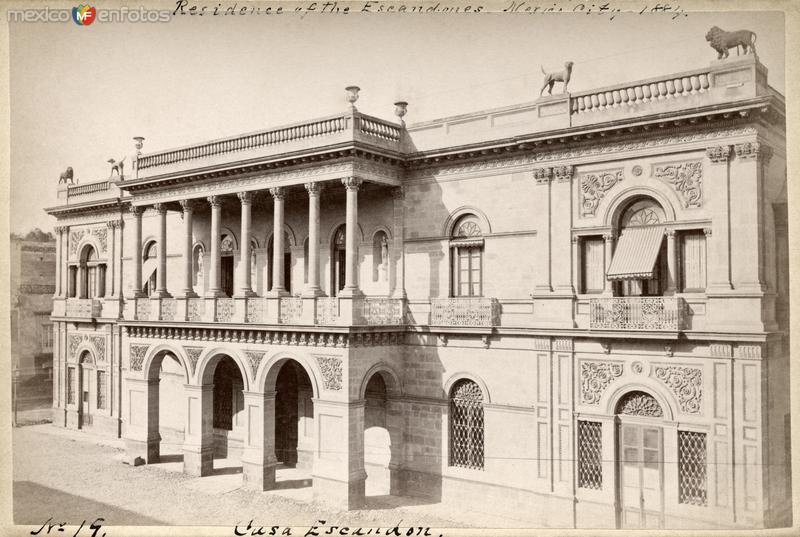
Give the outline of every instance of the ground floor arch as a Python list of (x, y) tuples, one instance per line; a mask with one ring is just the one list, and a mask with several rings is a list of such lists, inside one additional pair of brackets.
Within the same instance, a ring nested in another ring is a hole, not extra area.
[(387, 367), (378, 366), (368, 371), (362, 390), (364, 405), (363, 459), (366, 474), (365, 489), (365, 497), (396, 495), (400, 493), (398, 470), (401, 457), (402, 427), (402, 410), (396, 398), (400, 395), (400, 388), (397, 376)]

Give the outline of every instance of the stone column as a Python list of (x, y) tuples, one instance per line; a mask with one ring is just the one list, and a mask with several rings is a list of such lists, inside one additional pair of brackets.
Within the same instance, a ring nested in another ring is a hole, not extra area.
[(62, 263), (63, 265), (62, 248), (62, 236), (64, 228), (60, 226), (55, 227), (56, 235), (56, 276), (55, 297), (63, 297), (63, 286), (62, 284), (63, 272)]
[(124, 219), (118, 219), (114, 230), (116, 237), (116, 241), (115, 266), (116, 268), (114, 276), (115, 280), (114, 286), (115, 290), (115, 298), (121, 298), (123, 295), (123, 262), (122, 264), (124, 248)]
[(184, 247), (183, 251), (184, 271), (184, 284), (181, 293), (185, 298), (192, 298), (197, 296), (193, 288), (193, 220), (194, 200), (180, 200), (180, 202), (183, 212), (184, 234)]
[(251, 248), (250, 237), (252, 196), (252, 192), (241, 192), (237, 194), (241, 204), (241, 228), (240, 249), (239, 272), (238, 274), (239, 280), (238, 284), (240, 296), (246, 297), (255, 295), (252, 289), (251, 278)]
[(133, 252), (131, 257), (133, 265), (133, 280), (132, 284), (133, 288), (132, 298), (139, 298), (144, 296), (142, 289), (142, 219), (143, 207), (139, 206), (131, 206), (130, 211), (134, 218), (134, 235), (132, 247)]
[(574, 295), (575, 290), (572, 284), (572, 277), (571, 264), (577, 262), (577, 259), (572, 259), (571, 240), (572, 204), (572, 182), (575, 166), (569, 165), (553, 167), (553, 179), (551, 185), (551, 205), (550, 209), (551, 219), (551, 237), (550, 242), (551, 260), (562, 260), (551, 268), (552, 282), (555, 293), (561, 295)]
[(320, 270), (319, 265), (320, 243), (319, 237), (320, 229), (320, 196), (322, 188), (321, 183), (312, 183), (305, 184), (309, 199), (309, 218), (308, 223), (309, 229), (308, 246), (308, 279), (306, 287), (303, 294), (307, 297), (316, 297), (324, 294), (320, 286)]
[(348, 177), (341, 180), (346, 189), (346, 231), (345, 244), (346, 252), (345, 285), (339, 295), (343, 297), (361, 295), (358, 285), (358, 275), (359, 271), (358, 262), (358, 241), (357, 237), (358, 215), (358, 189), (362, 183), (361, 179), (354, 177)]
[(63, 242), (63, 263), (65, 266), (65, 270), (63, 270), (62, 278), (62, 292), (65, 297), (70, 297), (70, 275), (69, 252), (70, 243), (69, 234), (69, 226), (64, 226), (63, 231), (65, 239)]
[(731, 205), (731, 216), (732, 236), (736, 238), (731, 242), (732, 262), (731, 268), (734, 288), (741, 291), (759, 294), (767, 291), (764, 282), (763, 243), (764, 239), (763, 204), (764, 197), (763, 188), (763, 161), (768, 158), (769, 148), (758, 142), (749, 142), (733, 145), (736, 157), (731, 166), (731, 198), (737, 200), (747, 200), (747, 203), (736, 203)]
[(211, 475), (213, 467), (213, 384), (200, 386), (192, 385), (184, 385), (185, 396), (185, 414), (186, 418), (183, 450), (184, 458), (184, 473), (194, 476), (204, 476)]
[(394, 201), (394, 228), (393, 237), (395, 257), (395, 271), (394, 286), (392, 294), (393, 298), (406, 299), (405, 280), (404, 232), (405, 214), (405, 192), (404, 187), (397, 187), (392, 190), (392, 194)]
[(269, 189), (274, 201), (273, 243), (272, 241), (273, 253), (273, 276), (272, 289), (269, 294), (274, 297), (284, 296), (288, 294), (285, 288), (284, 259), (284, 206), (285, 190), (282, 186)]
[(543, 270), (537, 271), (537, 282), (534, 288), (534, 294), (542, 295), (551, 293), (553, 291), (552, 282), (552, 275), (553, 261), (551, 253), (551, 238), (553, 225), (552, 208), (552, 168), (547, 167), (543, 168), (537, 168), (533, 170), (533, 175), (537, 185), (542, 187), (546, 213), (542, 216), (542, 220), (547, 224), (541, 232), (537, 234), (537, 239), (541, 241), (541, 255), (544, 257)]
[(167, 298), (171, 296), (167, 290), (166, 284), (167, 260), (167, 206), (162, 203), (158, 203), (153, 206), (159, 217), (159, 229), (157, 253), (158, 259), (158, 265), (155, 297), (162, 298)]
[(221, 285), (221, 263), (220, 240), (221, 200), (220, 196), (209, 196), (207, 199), (211, 207), (210, 253), (211, 258), (208, 270), (209, 278), (209, 287), (208, 296), (213, 297), (218, 297), (223, 296)]
[(614, 235), (611, 233), (607, 233), (603, 235), (604, 245), (604, 276), (603, 295), (611, 297), (613, 294), (613, 288), (612, 283), (608, 278), (608, 273), (612, 262), (614, 245)]
[(118, 225), (118, 221), (109, 221), (107, 224), (107, 231), (110, 236), (110, 241), (111, 246), (108, 257), (109, 261), (104, 275), (105, 285), (104, 296), (113, 298), (116, 295), (115, 278), (116, 271), (120, 269), (117, 267), (116, 252), (117, 247), (116, 242), (116, 229)]
[(707, 242), (708, 259), (713, 261), (707, 265), (708, 287), (708, 292), (713, 294), (732, 290), (731, 278), (730, 233), (731, 220), (730, 215), (730, 180), (729, 161), (731, 150), (731, 145), (710, 147), (705, 151), (711, 165), (704, 171), (704, 184), (709, 188), (705, 197), (711, 213), (715, 233), (712, 240)]
[(278, 462), (275, 455), (274, 435), (275, 431), (275, 391), (264, 393), (244, 392), (244, 407), (248, 422), (248, 432), (246, 436), (242, 457), (243, 475), (243, 487), (263, 491), (275, 488), (275, 473)]
[(665, 231), (667, 239), (667, 266), (668, 268), (666, 294), (674, 294), (677, 289), (677, 269), (678, 265), (676, 243), (676, 234), (675, 230), (670, 229)]

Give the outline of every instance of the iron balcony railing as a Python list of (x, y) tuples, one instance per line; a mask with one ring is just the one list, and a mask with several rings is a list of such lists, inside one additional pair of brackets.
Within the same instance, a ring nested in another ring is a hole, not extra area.
[(615, 297), (611, 298), (598, 298), (590, 299), (590, 329), (619, 330), (676, 331), (682, 330), (684, 317), (684, 300), (678, 297)]
[(430, 326), (475, 327), (491, 327), (499, 325), (499, 303), (495, 298), (473, 297), (451, 297), (449, 298), (431, 298), (431, 305)]

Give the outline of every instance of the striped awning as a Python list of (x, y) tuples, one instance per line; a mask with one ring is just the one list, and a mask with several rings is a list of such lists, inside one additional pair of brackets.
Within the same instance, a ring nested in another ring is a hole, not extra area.
[(620, 235), (607, 276), (608, 280), (643, 279), (653, 279), (655, 265), (663, 239), (665, 228), (661, 226), (626, 227)]

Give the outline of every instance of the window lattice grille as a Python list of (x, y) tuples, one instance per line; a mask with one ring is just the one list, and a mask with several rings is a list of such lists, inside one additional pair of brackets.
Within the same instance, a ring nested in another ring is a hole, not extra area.
[(97, 409), (105, 409), (107, 402), (107, 377), (105, 371), (97, 371)]
[(707, 473), (706, 450), (706, 433), (678, 431), (679, 483), (679, 503), (703, 506), (707, 506)]
[(468, 380), (462, 380), (454, 386), (451, 393), (450, 414), (450, 465), (474, 469), (484, 469), (484, 417), (482, 395), (480, 388), (476, 383)]
[(598, 489), (602, 489), (601, 438), (602, 424), (598, 422), (578, 421), (578, 486), (581, 488)]

